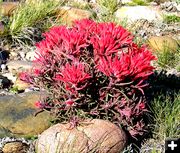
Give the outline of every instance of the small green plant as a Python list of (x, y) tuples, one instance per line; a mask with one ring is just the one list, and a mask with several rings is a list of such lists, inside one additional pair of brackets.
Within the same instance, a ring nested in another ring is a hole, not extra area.
[(18, 90), (19, 91), (17, 86), (15, 86), (11, 88), (10, 91), (11, 92), (16, 94), (17, 92), (18, 94)]
[(179, 93), (175, 96), (174, 100), (169, 97), (171, 96), (160, 96), (154, 100), (154, 101), (152, 104), (151, 109), (153, 113), (154, 119), (155, 122), (153, 126), (154, 131), (154, 138), (159, 140), (162, 141), (166, 138), (168, 137), (172, 137), (176, 138), (180, 137), (180, 132), (179, 127), (180, 129), (180, 122), (179, 124), (180, 118), (180, 111), (179, 113), (180, 107), (180, 93)]
[(51, 25), (46, 23), (50, 21), (49, 19), (56, 14), (57, 7), (61, 5), (61, 3), (56, 1), (50, 0), (32, 0), (34, 1), (29, 1), (21, 2), (13, 14), (8, 20), (7, 24), (5, 26), (5, 30), (3, 34), (1, 34), (5, 37), (7, 37), (14, 41), (14, 40), (26, 44), (26, 40), (31, 41), (29, 42), (33, 41), (33, 38), (38, 37), (40, 37), (41, 34), (39, 34), (42, 29), (43, 32), (44, 24), (47, 29), (47, 25), (49, 26)]
[(180, 22), (180, 17), (175, 15), (165, 15), (164, 18), (164, 22), (167, 23), (173, 23)]
[(137, 6), (135, 5), (145, 6), (149, 4), (144, 0), (132, 0), (132, 2), (126, 3), (130, 6)]
[(92, 5), (90, 3), (86, 2), (87, 3), (83, 2), (85, 3), (74, 1), (73, 1), (68, 4), (68, 5), (73, 7), (81, 9), (88, 10), (92, 9)]
[(169, 50), (170, 49), (165, 49), (163, 52), (157, 53), (158, 61), (157, 61), (159, 66), (163, 68), (172, 68), (176, 67), (176, 64), (177, 66), (180, 59), (180, 53), (179, 51), (175, 52), (175, 53)]
[(119, 4), (117, 0), (98, 0), (97, 3), (102, 7), (112, 14), (117, 10)]

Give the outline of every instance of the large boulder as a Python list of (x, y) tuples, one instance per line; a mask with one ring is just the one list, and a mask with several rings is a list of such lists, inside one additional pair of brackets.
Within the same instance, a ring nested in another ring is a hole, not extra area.
[(161, 12), (157, 9), (152, 8), (154, 7), (146, 6), (126, 6), (119, 8), (115, 13), (116, 18), (118, 18), (120, 20), (124, 20), (124, 19), (131, 23), (141, 19), (144, 19), (150, 21), (158, 21), (162, 22), (163, 20), (163, 18)]
[(0, 136), (3, 137), (11, 135), (12, 136), (19, 136), (17, 137), (26, 136), (31, 136), (39, 134), (45, 130), (50, 126), (50, 122), (51, 118), (50, 114), (46, 112), (44, 112), (37, 114), (37, 116), (33, 115), (37, 112), (37, 108), (35, 108), (34, 102), (40, 99), (40, 93), (36, 92), (29, 92), (27, 93), (23, 93), (18, 95), (4, 96), (0, 97), (0, 106), (1, 104), (0, 111)]
[(39, 137), (36, 146), (37, 153), (44, 153), (49, 152), (54, 153), (59, 152), (57, 153), (64, 152), (75, 152), (88, 153), (92, 151), (100, 153), (115, 153), (119, 152), (123, 150), (126, 144), (127, 139), (125, 134), (124, 131), (112, 123), (108, 121), (97, 119), (93, 119), (95, 120), (86, 120), (88, 121), (82, 123), (78, 126), (76, 128), (72, 128), (69, 124), (57, 124), (51, 127), (42, 133)]
[(167, 51), (171, 52), (175, 52), (178, 51), (179, 46), (178, 41), (177, 41), (174, 39), (170, 37), (166, 36), (152, 36), (154, 37), (150, 37), (148, 40), (149, 45), (153, 50), (157, 52), (162, 52), (160, 53)]

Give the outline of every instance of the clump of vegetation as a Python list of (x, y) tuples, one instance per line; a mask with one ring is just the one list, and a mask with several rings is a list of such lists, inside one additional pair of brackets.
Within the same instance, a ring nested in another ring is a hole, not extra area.
[(71, 1), (73, 2), (69, 2), (68, 5), (69, 6), (75, 7), (76, 8), (83, 9), (87, 10), (92, 9), (92, 5), (91, 4), (87, 2), (82, 2), (84, 3), (76, 1)]
[(34, 74), (26, 75), (22, 75), (21, 79), (27, 82), (32, 83), (39, 88), (48, 90), (48, 97), (45, 99), (35, 103), (39, 108), (49, 110), (57, 115), (61, 121), (67, 121), (76, 126), (82, 118), (97, 118), (106, 119), (123, 126), (128, 131), (133, 138), (143, 134), (145, 131), (145, 125), (143, 121), (143, 117), (146, 111), (146, 102), (143, 89), (147, 86), (146, 80), (153, 72), (154, 67), (150, 65), (150, 62), (155, 59), (151, 52), (144, 46), (138, 47), (133, 41), (133, 36), (126, 30), (122, 27), (118, 26), (113, 23), (97, 23), (91, 20), (81, 20), (74, 23), (73, 27), (69, 28), (62, 26), (54, 27), (44, 34), (45, 39), (37, 44), (37, 51), (38, 57), (34, 64), (39, 66), (34, 68)]
[(132, 0), (132, 2), (126, 3), (130, 6), (137, 6), (135, 5), (145, 6), (149, 4), (144, 0)]
[(4, 25), (5, 29), (3, 33), (2, 32), (1, 37), (5, 37), (10, 39), (11, 41), (15, 41), (26, 44), (27, 40), (29, 42), (33, 42), (33, 39), (41, 37), (41, 31), (43, 31), (47, 29), (49, 24), (48, 25), (49, 20), (55, 15), (57, 9), (61, 4), (60, 2), (51, 0), (34, 0), (32, 1), (27, 1), (19, 3), (18, 7), (14, 10), (13, 14), (7, 19)]
[(154, 119), (153, 127), (154, 139), (158, 139), (158, 140), (163, 142), (165, 138), (169, 138), (167, 137), (174, 138), (179, 138), (180, 136), (180, 132), (179, 127), (180, 129), (180, 122), (179, 124), (180, 118), (180, 111), (179, 113), (180, 107), (180, 93), (178, 94), (176, 94), (174, 99), (167, 95), (168, 96), (160, 96), (156, 98), (155, 99), (152, 103), (151, 107), (153, 114)]
[(169, 50), (170, 49), (166, 49), (162, 52), (160, 52), (157, 54), (158, 60), (157, 62), (160, 67), (168, 69), (170, 68), (174, 68), (179, 64), (180, 58), (180, 52), (179, 50), (176, 52), (175, 53)]
[(97, 0), (97, 3), (102, 7), (108, 11), (108, 12), (112, 14), (117, 10), (119, 3), (117, 0)]
[(178, 22), (176, 23), (180, 22), (180, 17), (175, 15), (165, 15), (164, 18), (164, 22), (169, 23), (167, 24), (171, 23), (175, 23)]

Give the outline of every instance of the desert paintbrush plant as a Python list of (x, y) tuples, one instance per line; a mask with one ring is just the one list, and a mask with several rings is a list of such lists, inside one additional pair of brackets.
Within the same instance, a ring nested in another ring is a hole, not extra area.
[(118, 26), (113, 23), (97, 23), (91, 20), (83, 19), (85, 20), (76, 21), (72, 27), (60, 26), (51, 28), (49, 32), (44, 33), (44, 40), (36, 44), (37, 50), (37, 59), (34, 61), (36, 65), (33, 70), (33, 74), (29, 75), (25, 74), (21, 74), (21, 79), (32, 83), (41, 89), (46, 89), (48, 93), (47, 98), (35, 103), (38, 108), (49, 110), (54, 113), (59, 117), (61, 121), (68, 121), (75, 127), (81, 119), (88, 118), (95, 118), (106, 119), (124, 127), (133, 138), (143, 134), (145, 130), (145, 125), (143, 120), (143, 116), (146, 111), (146, 102), (144, 96), (143, 88), (147, 86), (146, 80), (153, 72), (154, 67), (150, 65), (151, 61), (156, 59), (145, 46), (139, 48), (133, 41), (133, 36), (126, 30), (122, 27)]

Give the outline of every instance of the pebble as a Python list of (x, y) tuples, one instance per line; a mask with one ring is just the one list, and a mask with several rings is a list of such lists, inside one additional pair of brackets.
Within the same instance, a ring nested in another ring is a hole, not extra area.
[(29, 145), (29, 148), (26, 153), (35, 153), (34, 145), (32, 140), (27, 140), (23, 138), (19, 138), (9, 137), (3, 137), (5, 138), (0, 138), (0, 152), (1, 152), (3, 148), (5, 145), (5, 144), (15, 142), (19, 142), (27, 145), (28, 147)]

